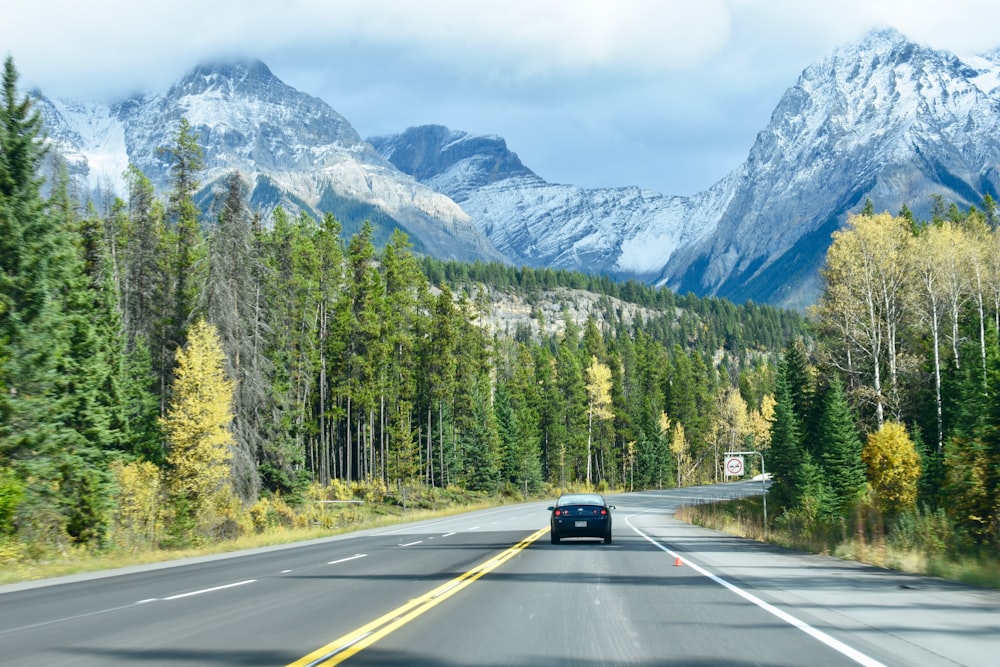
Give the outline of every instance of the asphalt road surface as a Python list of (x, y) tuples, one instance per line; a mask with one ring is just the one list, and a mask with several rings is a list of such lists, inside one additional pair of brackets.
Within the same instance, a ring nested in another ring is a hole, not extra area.
[(799, 554), (684, 524), (672, 518), (678, 503), (760, 492), (760, 483), (748, 482), (719, 486), (610, 496), (614, 511), (614, 544), (582, 539), (549, 544), (547, 502), (527, 503), (288, 546), (0, 587), (0, 665), (108, 666), (395, 665), (442, 667), (499, 666), (689, 665), (693, 666), (912, 665), (1000, 665), (1000, 592), (892, 572), (831, 558)]

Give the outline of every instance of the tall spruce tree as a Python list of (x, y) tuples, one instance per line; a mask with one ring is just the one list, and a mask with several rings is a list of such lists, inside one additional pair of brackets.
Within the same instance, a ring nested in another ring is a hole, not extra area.
[(500, 474), (498, 462), (498, 453), (500, 446), (500, 437), (491, 398), (491, 390), (487, 376), (481, 376), (471, 391), (471, 411), (461, 433), (462, 444), (462, 481), (465, 487), (473, 490), (493, 493), (497, 490)]
[[(512, 376), (507, 384), (509, 396), (510, 419), (503, 463), (503, 480), (526, 492), (536, 491), (542, 483), (541, 452), (541, 434), (538, 389), (534, 380), (537, 374), (530, 350), (524, 344), (518, 344)], [(500, 393), (498, 389), (498, 402)]]
[(95, 294), (84, 270), (79, 222), (69, 196), (64, 173), (53, 185), (53, 197), (47, 202), (41, 196), (41, 168), (44, 155), (41, 118), (28, 97), (18, 99), (16, 70), (10, 57), (4, 65), (0, 111), (0, 386), (3, 396), (0, 406), (0, 467), (27, 482), (13, 521), (22, 537), (44, 547), (59, 547), (66, 538), (82, 543), (101, 540), (106, 516), (107, 490), (101, 462), (113, 438), (108, 421), (108, 403), (100, 393), (109, 374), (94, 327)]
[(369, 480), (373, 477), (376, 463), (373, 436), (386, 350), (381, 334), (381, 316), (384, 311), (384, 289), (376, 265), (376, 250), (373, 243), (374, 228), (366, 222), (359, 233), (352, 237), (347, 250), (347, 283), (338, 306), (338, 337), (342, 339), (344, 347), (337, 366), (340, 378), (339, 395), (346, 409), (346, 445), (347, 463), (345, 471), (348, 478)]
[(444, 441), (446, 429), (445, 419), (450, 419), (450, 412), (446, 415), (446, 408), (450, 411), (451, 401), (453, 395), (456, 370), (456, 360), (454, 354), (457, 345), (456, 310), (451, 291), (446, 284), (442, 284), (438, 295), (433, 298), (433, 309), (428, 336), (424, 340), (421, 352), (422, 367), (420, 392), (424, 401), (422, 412), (422, 424), (424, 440), (425, 479), (428, 483), (443, 486), (447, 484), (446, 473), (448, 467), (445, 460)]
[(788, 386), (786, 365), (782, 361), (779, 365), (776, 387), (775, 419), (773, 425), (768, 460), (768, 467), (773, 479), (772, 495), (779, 505), (790, 509), (796, 506), (801, 497), (803, 481), (802, 468), (805, 453), (801, 443), (800, 426), (794, 410), (794, 403)]
[[(270, 324), (265, 351), (272, 370), (272, 391), (274, 405), (278, 412), (272, 425), (274, 436), (265, 443), (265, 456), (260, 469), (263, 487), (286, 494), (296, 494), (307, 482), (311, 471), (318, 474), (317, 456), (319, 452), (314, 408), (319, 377), (319, 326), (322, 320), (320, 311), (318, 257), (318, 237), (321, 232), (315, 221), (304, 214), (293, 219), (279, 208), (272, 213), (272, 228), (260, 231), (263, 260), (263, 301), (266, 305)], [(308, 452), (313, 465), (306, 466)]]
[(865, 466), (861, 456), (863, 445), (840, 382), (838, 375), (832, 373), (830, 383), (820, 398), (821, 408), (816, 438), (822, 443), (821, 466), (827, 484), (831, 492), (831, 511), (842, 512), (850, 507), (859, 497), (866, 486)]
[[(182, 118), (170, 146), (160, 148), (158, 152), (170, 162), (171, 184), (166, 211), (166, 222), (169, 241), (168, 284), (169, 293), (166, 300), (171, 310), (163, 327), (165, 332), (164, 358), (161, 362), (163, 368), (171, 369), (175, 352), (184, 342), (187, 330), (194, 318), (198, 292), (201, 288), (204, 247), (200, 220), (201, 214), (193, 198), (199, 187), (198, 175), (203, 167), (203, 154), (194, 131), (186, 118)], [(172, 377), (168, 373), (164, 379)]]
[(412, 252), (412, 245), (402, 231), (396, 230), (382, 253), (385, 290), (385, 311), (382, 318), (382, 338), (386, 341), (387, 349), (384, 401), (387, 405), (385, 458), (386, 462), (386, 480), (410, 480), (418, 475), (419, 445), (414, 438), (415, 426), (413, 414), (416, 402), (417, 370), (414, 365), (418, 335), (425, 326), (425, 316), (419, 305), (426, 302), (429, 287)]

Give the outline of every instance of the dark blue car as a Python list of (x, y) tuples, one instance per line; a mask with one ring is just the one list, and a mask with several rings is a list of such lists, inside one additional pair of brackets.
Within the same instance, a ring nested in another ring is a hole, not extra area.
[(562, 538), (577, 537), (585, 537), (602, 538), (606, 544), (612, 543), (612, 520), (611, 511), (615, 506), (608, 505), (603, 496), (595, 493), (562, 494), (554, 506), (548, 508), (551, 513), (550, 526), (551, 543), (558, 544)]

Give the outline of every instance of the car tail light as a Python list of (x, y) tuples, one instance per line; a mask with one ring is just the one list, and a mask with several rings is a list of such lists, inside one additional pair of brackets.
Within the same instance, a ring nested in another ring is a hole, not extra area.
[(601, 509), (600, 511), (601, 515), (607, 515), (607, 510), (605, 509)]
[(556, 509), (554, 513), (556, 517), (557, 516), (561, 516), (561, 510), (557, 509)]

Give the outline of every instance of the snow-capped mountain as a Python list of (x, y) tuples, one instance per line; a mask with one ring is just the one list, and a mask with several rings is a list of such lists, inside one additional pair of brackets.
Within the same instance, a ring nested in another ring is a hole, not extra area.
[(967, 60), (912, 43), (894, 30), (875, 32), (806, 69), (794, 86), (785, 93), (736, 176), (737, 190), (713, 234), (669, 257), (662, 280), (678, 289), (721, 294), (740, 301), (747, 298), (794, 304), (810, 303), (817, 292), (816, 278), (832, 234), (869, 197), (878, 211), (899, 212), (904, 203), (920, 217), (927, 217), (933, 194), (965, 206), (980, 205), (985, 194), (996, 197), (1000, 184), (1000, 91), (997, 87), (998, 60), (995, 55)]
[(265, 212), (279, 204), (293, 211), (378, 214), (408, 232), (418, 249), (442, 258), (504, 260), (519, 265), (573, 269), (636, 279), (686, 292), (799, 307), (810, 305), (819, 293), (818, 274), (832, 235), (869, 197), (878, 211), (898, 212), (905, 203), (918, 217), (927, 217), (932, 195), (963, 206), (979, 205), (986, 193), (998, 198), (1000, 176), (1000, 50), (965, 59), (910, 42), (895, 30), (875, 31), (806, 69), (780, 100), (767, 127), (759, 133), (746, 161), (705, 192), (685, 198), (634, 188), (589, 189), (549, 183), (527, 168), (499, 136), (472, 136), (439, 126), (414, 127), (400, 134), (363, 141), (347, 121), (324, 102), (288, 87), (258, 61), (198, 67), (164, 93), (130, 99), (108, 106), (39, 98), (51, 140), (74, 174), (89, 190), (124, 192), (121, 175), (129, 162), (143, 171), (163, 192), (168, 184), (167, 164), (156, 149), (171, 144), (181, 117), (187, 117), (205, 152), (205, 190), (234, 169), (241, 171), (252, 188), (252, 204)]
[(390, 137), (376, 137), (368, 139), (391, 163), (459, 203), (503, 254), (515, 264), (581, 270), (652, 281), (658, 277), (669, 254), (711, 232), (732, 194), (727, 179), (705, 193), (690, 198), (669, 196), (635, 187), (599, 189), (586, 189), (575, 186), (548, 183), (525, 167), (500, 137), (471, 136), (439, 126), (421, 126)]
[(209, 198), (212, 188), (231, 171), (238, 170), (251, 187), (251, 204), (267, 213), (279, 204), (290, 211), (303, 210), (317, 217), (324, 212), (359, 211), (366, 216), (377, 213), (404, 229), (417, 244), (443, 258), (498, 260), (502, 259), (461, 208), (448, 198), (397, 170), (362, 139), (346, 119), (321, 100), (298, 91), (283, 83), (260, 61), (198, 66), (167, 91), (103, 106), (38, 97), (50, 140), (69, 165), (69, 171), (90, 190), (124, 193), (123, 172), (129, 163), (139, 168), (162, 193), (169, 187), (169, 163), (159, 148), (171, 146), (182, 117), (187, 119), (204, 153), (202, 200)]
[(932, 194), (965, 206), (978, 205), (987, 192), (995, 198), (1000, 187), (1000, 51), (966, 60), (912, 43), (894, 30), (875, 31), (805, 70), (780, 101), (767, 127), (759, 134), (746, 162), (706, 191), (691, 197), (672, 197), (635, 188), (589, 189), (547, 183), (522, 166), (500, 138), (472, 137), (438, 127), (412, 128), (399, 135), (370, 140), (390, 162), (459, 202), (499, 249), (514, 262), (606, 273), (666, 285), (679, 291), (800, 307), (813, 303), (818, 293), (818, 274), (833, 232), (870, 197), (877, 211), (898, 212), (904, 203), (920, 217), (927, 214)]

